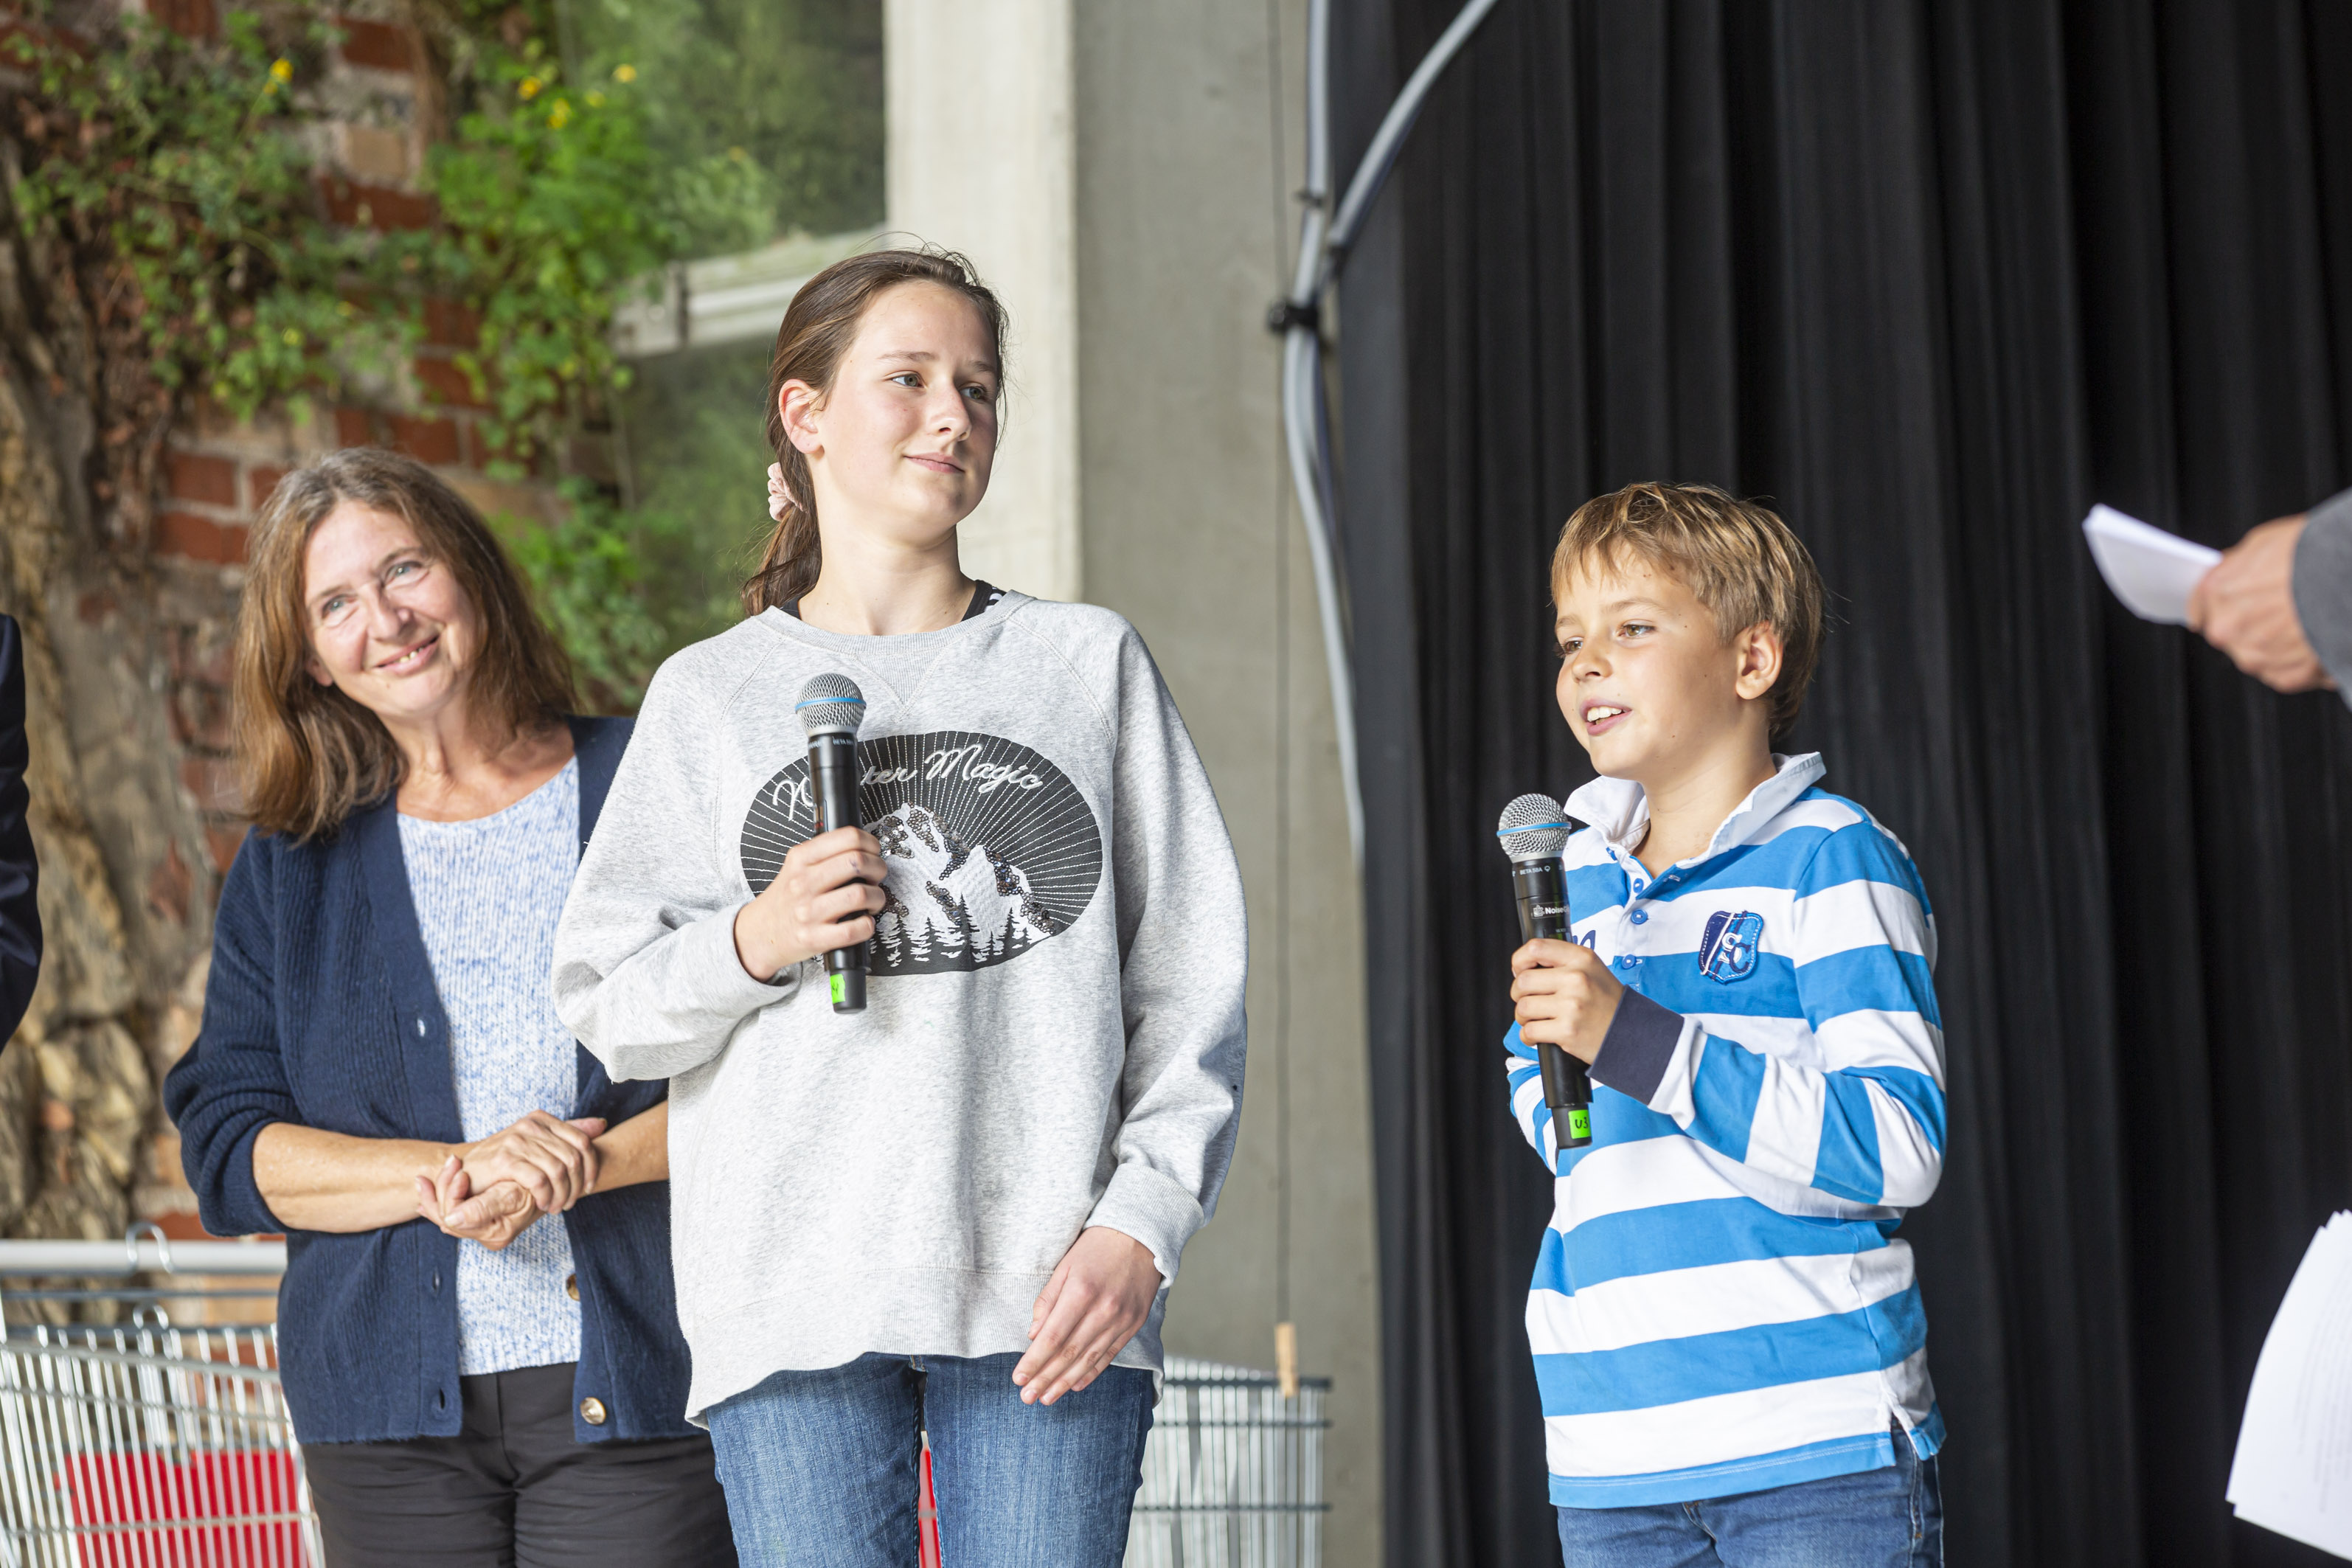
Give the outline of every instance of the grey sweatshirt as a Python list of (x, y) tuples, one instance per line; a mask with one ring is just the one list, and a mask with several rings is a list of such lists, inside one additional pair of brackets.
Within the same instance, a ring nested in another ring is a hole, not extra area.
[[(1244, 1076), (1245, 935), (1242, 889), (1227, 832), (1193, 746), (1141, 639), (1117, 614), (1009, 594), (986, 613), (943, 630), (887, 638), (831, 635), (773, 610), (667, 660), (652, 683), (555, 938), (557, 1011), (615, 1079), (671, 1079), (671, 1224), (679, 1316), (693, 1354), (692, 1417), (780, 1370), (833, 1367), (869, 1352), (970, 1356), (1025, 1350), (1033, 1301), (1083, 1227), (1109, 1226), (1148, 1247), (1164, 1280), (1150, 1321), (1117, 1360), (1159, 1370), (1160, 1315), (1185, 1243), (1211, 1213), (1233, 1150)], [(865, 1013), (835, 1015), (814, 962), (772, 985), (743, 972), (732, 941), (733, 918), (815, 826), (794, 700), (810, 677), (845, 673), (865, 691), (863, 813), (888, 868)]]

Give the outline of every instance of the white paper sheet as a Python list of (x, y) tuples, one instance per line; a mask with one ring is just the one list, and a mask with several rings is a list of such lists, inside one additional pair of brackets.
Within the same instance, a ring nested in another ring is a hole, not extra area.
[(2100, 504), (2093, 506), (2083, 525), (2090, 549), (2108, 586), (2128, 608), (2144, 619), (2163, 624), (2185, 625), (2189, 595), (2196, 584), (2221, 556), (2219, 552), (2176, 536)]
[(2264, 1342), (2253, 1378), (2226, 1493), (2240, 1518), (2342, 1557), (2352, 1558), (2352, 1214), (2338, 1213), (2315, 1237), (2287, 1291)]

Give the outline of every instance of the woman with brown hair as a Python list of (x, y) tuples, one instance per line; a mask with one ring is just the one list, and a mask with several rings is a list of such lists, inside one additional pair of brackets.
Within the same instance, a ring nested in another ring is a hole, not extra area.
[(278, 1329), (281, 1372), (332, 1563), (732, 1563), (734, 1555), (709, 1440), (684, 1423), (688, 1359), (677, 1320), (669, 1259), (666, 1086), (614, 1083), (554, 1016), (548, 980), (555, 925), (628, 735), (628, 721), (576, 718), (571, 668), (479, 514), (420, 463), (383, 450), (340, 451), (281, 479), (255, 528), (236, 637), (233, 745), (253, 823), (222, 891), (202, 1032), (164, 1087), (206, 1228), (223, 1235), (284, 1229), (289, 1240)]

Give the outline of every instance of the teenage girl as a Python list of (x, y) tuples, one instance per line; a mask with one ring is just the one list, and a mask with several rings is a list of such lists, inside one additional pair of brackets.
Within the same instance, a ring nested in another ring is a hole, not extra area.
[[(740, 626), (671, 658), (652, 684), (557, 936), (557, 1008), (615, 1079), (668, 1079), (678, 1312), (694, 1356), (689, 1413), (711, 1428), (736, 1538), (747, 1562), (902, 1567), (916, 1561), (919, 1427), (931, 1444), (943, 1559), (962, 1568), (1118, 1563), (1161, 1357), (1157, 1327), (1184, 1245), (1214, 1206), (1237, 1122), (1245, 1049), (1244, 899), (1228, 837), (1198, 757), (1142, 641), (1119, 616), (977, 584), (960, 568), (955, 529), (984, 497), (1000, 428), (1003, 312), (960, 256), (887, 249), (838, 262), (802, 289), (779, 330), (767, 406), (783, 505)], [(845, 675), (863, 692), (861, 827), (816, 834), (796, 700), (817, 675)], [(860, 1014), (832, 1009), (820, 955), (870, 942), (869, 1003)]]

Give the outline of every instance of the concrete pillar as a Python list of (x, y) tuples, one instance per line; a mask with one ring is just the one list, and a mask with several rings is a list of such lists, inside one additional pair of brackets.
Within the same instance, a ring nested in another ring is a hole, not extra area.
[(964, 252), (1003, 300), (1011, 319), (1005, 430), (988, 498), (961, 531), (965, 570), (993, 584), (1052, 599), (1075, 600), (1081, 593), (1071, 0), (886, 0), (887, 204), (892, 231)]
[(1297, 1322), (1303, 1372), (1332, 1378), (1323, 1563), (1355, 1566), (1381, 1561), (1380, 1341), (1359, 910), (1310, 569), (1286, 478), (1278, 416), (1278, 347), (1263, 317), (1287, 275), (1301, 168), (1304, 0), (1199, 0), (1166, 6), (1112, 0), (886, 0), (891, 223), (967, 253), (1005, 296), (1016, 326), (1010, 434), (988, 501), (964, 528), (967, 569), (994, 583), (1061, 598), (1083, 596), (1127, 616), (1150, 644), (1201, 751), (1242, 862), (1249, 920), (1251, 1056), (1240, 1140), (1217, 1215), (1188, 1249), (1165, 1325), (1170, 1352), (1270, 1370), (1279, 1315)]
[(1270, 1369), (1276, 1321), (1286, 1312), (1297, 1324), (1303, 1373), (1331, 1377), (1323, 1563), (1373, 1564), (1381, 1561), (1380, 1333), (1359, 907), (1310, 566), (1286, 478), (1278, 411), (1279, 342), (1263, 322), (1289, 270), (1302, 175), (1304, 0), (1192, 0), (1180, 6), (1087, 0), (1076, 8), (1077, 240), (1087, 595), (1132, 619), (1153, 649), (1204, 758), (1242, 865), (1249, 916), (1251, 1052), (1240, 1140), (1217, 1215), (1188, 1248), (1165, 1326), (1170, 1351)]

